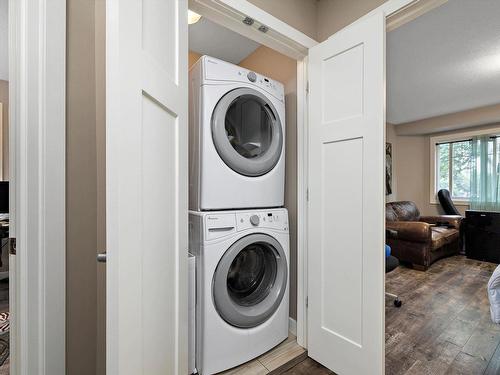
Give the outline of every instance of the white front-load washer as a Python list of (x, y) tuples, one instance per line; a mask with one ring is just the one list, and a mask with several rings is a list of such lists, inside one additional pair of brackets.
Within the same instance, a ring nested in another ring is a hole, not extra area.
[(284, 88), (282, 84), (256, 73), (235, 65), (204, 55), (189, 71), (189, 104), (190, 162), (189, 185), (190, 197), (189, 204), (191, 211), (280, 207), (284, 204), (285, 146), (285, 109)]
[(288, 217), (286, 208), (265, 210), (202, 212), (190, 212), (189, 218), (190, 232), (190, 250), (196, 257), (196, 369), (203, 375), (213, 374), (237, 366), (254, 358), (269, 350), (287, 338), (288, 334), (289, 308), (288, 288), (289, 284), (289, 240)]

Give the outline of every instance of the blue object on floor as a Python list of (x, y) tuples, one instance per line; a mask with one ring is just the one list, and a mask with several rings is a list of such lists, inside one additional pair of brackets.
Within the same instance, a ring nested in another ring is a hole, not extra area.
[(391, 254), (391, 248), (390, 246), (386, 244), (385, 246), (386, 258), (390, 256)]

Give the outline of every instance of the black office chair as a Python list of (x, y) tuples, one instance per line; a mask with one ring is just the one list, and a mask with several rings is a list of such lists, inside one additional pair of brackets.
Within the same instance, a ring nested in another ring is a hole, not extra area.
[[(456, 215), (463, 216), (458, 210), (454, 204), (451, 197), (449, 190), (445, 189), (438, 190), (438, 198), (441, 206), (443, 210), (446, 215)], [(459, 245), (461, 254), (464, 254), (465, 232), (465, 226), (467, 225), (465, 217), (460, 222), (459, 232), (460, 240)]]
[(442, 189), (438, 191), (438, 198), (441, 205), (446, 215), (461, 215), (461, 214), (453, 203), (449, 190), (445, 189)]
[[(386, 271), (384, 272), (388, 273), (391, 272), (399, 266), (399, 260), (394, 256), (392, 255), (388, 255), (390, 256), (386, 256)], [(402, 306), (402, 301), (400, 300), (398, 295), (392, 293), (386, 292), (385, 293), (386, 296), (394, 299), (394, 306), (398, 308)], [(388, 229), (386, 229), (386, 238), (395, 238), (397, 235), (397, 231)]]

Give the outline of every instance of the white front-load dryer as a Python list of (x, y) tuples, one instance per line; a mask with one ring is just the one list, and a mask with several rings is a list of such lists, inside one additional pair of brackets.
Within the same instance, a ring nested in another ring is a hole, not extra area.
[(190, 250), (196, 257), (196, 369), (203, 375), (213, 374), (237, 366), (254, 358), (271, 349), (288, 337), (289, 306), (289, 240), (287, 209), (271, 209), (265, 210), (210, 212), (190, 212), (189, 218), (190, 232)]
[(282, 84), (256, 73), (235, 65), (204, 55), (190, 70), (189, 74), (190, 174), (189, 172), (190, 210), (213, 210), (282, 207), (284, 202), (285, 152), (285, 110), (284, 89)]

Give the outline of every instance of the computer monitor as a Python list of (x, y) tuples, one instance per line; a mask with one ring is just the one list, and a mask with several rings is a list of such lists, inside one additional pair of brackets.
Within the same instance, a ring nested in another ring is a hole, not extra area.
[(0, 214), (4, 214), (9, 213), (9, 182), (7, 181), (0, 181)]

